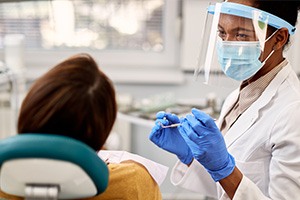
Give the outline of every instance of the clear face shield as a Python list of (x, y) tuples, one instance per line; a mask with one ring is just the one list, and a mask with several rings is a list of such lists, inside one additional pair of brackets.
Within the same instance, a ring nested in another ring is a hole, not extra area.
[[(240, 82), (250, 78), (261, 69), (264, 64), (274, 52), (265, 50), (265, 44), (276, 32), (266, 38), (268, 25), (270, 25), (278, 29), (284, 27), (288, 28), (291, 35), (295, 30), (295, 28), (285, 21), (271, 14), (258, 9), (240, 4), (227, 2), (224, 2), (209, 6), (203, 35), (201, 49), (198, 62), (198, 66), (195, 70), (195, 75), (197, 79), (201, 78), (204, 83), (220, 86), (230, 86), (239, 84)], [(224, 81), (224, 74), (232, 79)]]

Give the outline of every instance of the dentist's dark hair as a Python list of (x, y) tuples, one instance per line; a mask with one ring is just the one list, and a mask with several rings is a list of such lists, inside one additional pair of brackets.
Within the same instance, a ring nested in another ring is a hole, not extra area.
[[(290, 23), (291, 25), (295, 26), (297, 23), (298, 13), (300, 9), (300, 1), (298, 0), (254, 0), (254, 7), (272, 14)], [(269, 27), (271, 31), (270, 35), (271, 34), (276, 31), (276, 28), (269, 26)], [(287, 42), (286, 44), (290, 43), (289, 42), (289, 38)], [(300, 30), (296, 30), (299, 31), (300, 31)]]
[(300, 1), (298, 0), (272, 0), (255, 0), (255, 7), (256, 7), (261, 10), (268, 12), (281, 18), (288, 22), (292, 25), (295, 26), (297, 21), (298, 13), (298, 12), (300, 8)]
[(34, 82), (22, 104), (18, 121), (18, 134), (35, 133), (44, 133), (64, 135), (76, 139), (85, 143), (97, 151), (103, 146), (112, 128), (116, 118), (117, 108), (115, 96), (115, 91), (112, 83), (108, 77), (99, 69), (97, 64), (92, 57), (87, 54), (78, 54), (60, 63)]

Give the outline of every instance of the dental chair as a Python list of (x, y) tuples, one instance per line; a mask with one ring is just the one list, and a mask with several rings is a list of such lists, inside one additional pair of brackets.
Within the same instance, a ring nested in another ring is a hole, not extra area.
[(21, 134), (4, 139), (0, 141), (0, 187), (3, 192), (22, 197), (26, 199), (76, 199), (90, 197), (97, 195), (105, 191), (108, 184), (108, 168), (104, 161), (100, 159), (95, 151), (85, 144), (81, 142), (71, 138), (63, 136), (47, 134)]

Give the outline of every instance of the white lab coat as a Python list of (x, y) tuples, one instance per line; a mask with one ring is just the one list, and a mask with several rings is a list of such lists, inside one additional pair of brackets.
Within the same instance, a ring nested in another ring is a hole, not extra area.
[[(300, 191), (300, 85), (299, 80), (289, 63), (276, 76), (271, 82), (259, 98), (244, 112), (229, 130), (224, 137), (228, 150), (235, 158), (237, 166), (244, 175), (233, 199), (239, 200), (252, 199), (281, 199), (293, 200), (299, 199)], [(229, 199), (218, 183), (214, 183), (210, 176), (198, 162), (194, 160), (189, 168), (178, 161), (172, 171), (171, 176), (172, 183), (202, 194), (222, 199)], [(224, 103), (220, 116), (219, 122), (223, 121), (225, 115), (237, 99), (239, 90), (236, 90), (230, 94)]]

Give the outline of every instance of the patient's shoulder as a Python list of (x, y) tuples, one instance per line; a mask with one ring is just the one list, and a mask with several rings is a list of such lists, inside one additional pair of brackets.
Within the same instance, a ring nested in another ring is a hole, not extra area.
[(123, 161), (122, 163), (116, 164), (109, 164), (108, 166), (110, 174), (110, 180), (114, 181), (114, 180), (118, 181), (120, 179), (127, 177), (126, 181), (122, 180), (125, 182), (135, 182), (141, 178), (149, 180), (152, 182), (153, 181), (155, 182), (151, 175), (149, 173), (147, 169), (141, 164), (134, 161), (129, 160), (127, 161)]
[(93, 198), (91, 198), (95, 200), (114, 199), (135, 200), (139, 199), (148, 200), (161, 200), (162, 198), (160, 190), (158, 184), (154, 180), (147, 170), (144, 166), (136, 162), (132, 161), (127, 161), (117, 164), (109, 164), (108, 166), (110, 174), (109, 177), (109, 182), (108, 187), (104, 193)]
[(5, 193), (0, 190), (0, 200), (22, 200), (23, 198), (11, 195)]

